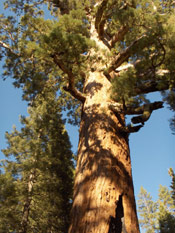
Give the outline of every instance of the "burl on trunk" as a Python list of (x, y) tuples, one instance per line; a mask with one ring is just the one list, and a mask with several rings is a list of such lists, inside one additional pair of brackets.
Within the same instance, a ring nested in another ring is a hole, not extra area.
[(86, 82), (84, 90), (87, 96), (82, 111), (82, 116), (80, 130), (80, 134), (75, 182), (74, 193), (74, 198), (72, 212), (73, 220), (68, 233), (120, 233), (124, 232), (131, 233), (139, 233), (139, 228), (136, 209), (131, 169), (131, 161), (127, 135), (118, 130), (122, 124), (125, 124), (124, 117), (120, 114), (116, 114), (110, 110), (109, 106), (111, 102), (110, 93), (111, 84), (105, 76), (99, 72), (91, 72), (88, 79)]

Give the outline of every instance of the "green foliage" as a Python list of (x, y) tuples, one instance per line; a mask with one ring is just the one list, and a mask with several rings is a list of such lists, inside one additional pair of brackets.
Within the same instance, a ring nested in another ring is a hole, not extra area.
[(140, 214), (140, 218), (139, 222), (140, 222), (142, 228), (146, 230), (145, 232), (149, 233), (153, 233), (157, 232), (162, 233), (174, 233), (175, 231), (175, 212), (174, 214), (175, 208), (174, 201), (172, 197), (171, 192), (167, 187), (164, 187), (160, 185), (159, 190), (159, 196), (158, 200), (154, 202), (151, 197), (149, 193), (147, 193), (147, 191), (141, 187), (138, 203), (138, 210)]
[[(88, 74), (88, 70), (87, 66), (89, 63), (85, 54), (90, 48), (95, 46), (95, 43), (89, 39), (89, 33), (88, 29), (89, 25), (84, 12), (82, 9), (73, 9), (69, 15), (58, 15), (53, 18), (50, 14), (49, 19), (45, 20), (43, 17), (44, 12), (41, 11), (42, 5), (36, 1), (21, 1), (18, 7), (18, 1), (8, 1), (8, 7), (17, 13), (15, 9), (20, 12), (22, 11), (21, 16), (13, 15), (7, 18), (2, 14), (0, 24), (1, 33), (0, 40), (8, 45), (9, 49), (2, 47), (2, 55), (6, 56), (4, 67), (4, 72), (3, 76), (5, 80), (9, 76), (13, 77), (15, 87), (21, 87), (23, 90), (23, 99), (30, 101), (36, 97), (37, 93), (41, 93), (45, 84), (49, 78), (56, 78), (55, 84), (62, 100), (61, 106), (62, 110), (68, 110), (69, 122), (76, 124), (79, 122), (80, 113), (79, 102), (72, 98), (70, 94), (66, 94), (63, 88), (67, 83), (68, 75), (60, 69), (60, 68), (54, 61), (53, 57), (56, 56), (66, 69), (71, 70), (75, 77), (75, 85), (77, 89), (82, 90), (85, 73)], [(47, 15), (50, 13), (47, 10)]]
[[(148, 82), (153, 82), (157, 83), (157, 90), (167, 89), (168, 98), (163, 99), (174, 109), (169, 100), (174, 94), (175, 82), (174, 75), (175, 53), (175, 25), (174, 27), (175, 13), (174, 3), (172, 0), (164, 1), (157, 0), (141, 1), (134, 0), (122, 1), (118, 1), (110, 0), (104, 3), (103, 11), (100, 12), (99, 1), (85, 0), (81, 1), (75, 0), (47, 0), (11, 0), (5, 2), (5, 7), (12, 11), (11, 16), (7, 17), (1, 14), (0, 25), (0, 41), (7, 46), (1, 46), (1, 57), (6, 56), (4, 67), (4, 77), (12, 76), (14, 79), (14, 86), (23, 88), (23, 98), (31, 101), (37, 94), (41, 92), (45, 84), (49, 78), (56, 78), (56, 84), (62, 98), (62, 109), (69, 109), (69, 115), (73, 114), (75, 118), (72, 122), (77, 122), (80, 111), (77, 101), (71, 98), (71, 94), (66, 94), (63, 87), (67, 84), (70, 74), (74, 76), (74, 84), (78, 91), (82, 91), (85, 80), (92, 66), (96, 63), (95, 67), (99, 68), (103, 62), (104, 70), (108, 70), (109, 66), (115, 61), (116, 57), (123, 53), (129, 48), (129, 52), (121, 65), (125, 64), (128, 65), (134, 64), (132, 68), (127, 69), (122, 72), (115, 79), (112, 86), (112, 96), (115, 101), (124, 101), (132, 105), (139, 105), (148, 99), (143, 100), (143, 90), (137, 91)], [(105, 43), (110, 44), (111, 39), (123, 28), (127, 28), (127, 33), (118, 40), (116, 42), (113, 48), (102, 52), (100, 47), (98, 47), (92, 37), (91, 26), (94, 22), (100, 20), (100, 27), (104, 25)], [(166, 75), (162, 75), (161, 70), (166, 70), (170, 71)], [(174, 118), (171, 122), (172, 129), (174, 127)], [(102, 61), (100, 55), (105, 54)]]
[(172, 179), (171, 186), (170, 185), (172, 192), (172, 194), (171, 192), (174, 203), (175, 206), (175, 174), (172, 168), (170, 168), (169, 171), (169, 175), (170, 175)]
[(117, 101), (122, 102), (123, 98), (125, 101), (129, 101), (129, 98), (134, 95), (134, 88), (136, 84), (137, 80), (137, 77), (135, 73), (135, 70), (131, 68), (129, 68), (127, 72), (123, 72), (120, 76), (120, 79), (115, 78), (113, 81), (112, 97)]
[(64, 65), (67, 69), (71, 69), (76, 76), (84, 69), (85, 63), (86, 58), (82, 55), (89, 50), (95, 44), (89, 39), (88, 24), (86, 18), (82, 10), (72, 10), (69, 15), (64, 15), (60, 18), (58, 22), (55, 22), (49, 32), (41, 37), (41, 42), (38, 48), (38, 53), (44, 57), (52, 57), (55, 55), (57, 55), (59, 59)]
[[(1, 21), (3, 36), (0, 39), (9, 44), (11, 43), (11, 38), (9, 38), (9, 30), (13, 37), (13, 47), (9, 50), (4, 51), (7, 58), (4, 67), (5, 68), (4, 77), (12, 75), (15, 80), (15, 87), (23, 87), (24, 91), (24, 98), (26, 99), (37, 92), (42, 90), (44, 83), (47, 81), (48, 77), (57, 77), (59, 86), (65, 84), (64, 78), (60, 79), (59, 75), (63, 75), (63, 72), (55, 64), (52, 56), (57, 55), (66, 68), (71, 68), (75, 73), (76, 71), (77, 83), (81, 77), (80, 73), (85, 69), (85, 56), (82, 55), (95, 45), (89, 40), (88, 23), (85, 13), (80, 9), (76, 10), (72, 10), (69, 15), (64, 15), (59, 17), (59, 21), (55, 20), (45, 20), (42, 18), (40, 13), (36, 12), (34, 15), (27, 11), (19, 18), (11, 16), (6, 19), (3, 15)], [(4, 26), (7, 30), (3, 30)]]
[(3, 152), (7, 158), (2, 164), (3, 172), (0, 176), (0, 225), (4, 232), (12, 232), (11, 230), (18, 232), (21, 226), (24, 212), (24, 207), (29, 201), (29, 209), (30, 209), (27, 226), (28, 232), (67, 232), (69, 224), (69, 214), (71, 205), (73, 178), (73, 156), (71, 151), (69, 139), (64, 127), (60, 112), (59, 101), (56, 97), (56, 89), (54, 85), (54, 80), (50, 79), (40, 95), (34, 100), (29, 108), (29, 117), (22, 117), (21, 122), (24, 126), (19, 133), (15, 127), (11, 133), (6, 133), (8, 148), (3, 150)]
[[(123, 18), (118, 27), (126, 24), (132, 28), (126, 36), (125, 40), (124, 40), (117, 45), (116, 49), (120, 51), (121, 47), (125, 48), (131, 45), (134, 40), (135, 42), (137, 38), (143, 37), (137, 45), (133, 47), (130, 53), (132, 54), (129, 59), (129, 62), (133, 63), (134, 61), (138, 63), (133, 67), (133, 68), (123, 72), (114, 82), (113, 87), (113, 92), (117, 94), (119, 91), (119, 98), (123, 98), (127, 100), (129, 97), (131, 98), (138, 95), (135, 91), (142, 83), (143, 86), (145, 82), (150, 81), (156, 81), (156, 78), (159, 81), (158, 88), (162, 89), (161, 88), (164, 84), (168, 82), (170, 87), (174, 87), (174, 51), (174, 47), (175, 42), (174, 38), (174, 32), (175, 28), (173, 23), (172, 25), (172, 20), (175, 21), (174, 14), (174, 8), (168, 10), (166, 5), (165, 9), (162, 6), (162, 1), (140, 1), (136, 9), (132, 9), (133, 13), (128, 23), (124, 23)], [(163, 80), (158, 74), (155, 78), (156, 71), (159, 69), (166, 69), (171, 70), (170, 75), (163, 76)], [(121, 84), (126, 83), (122, 95), (121, 93)], [(154, 6), (158, 10), (154, 10)], [(115, 27), (114, 33), (116, 29)]]
[(167, 212), (165, 212), (164, 215), (163, 215), (159, 217), (159, 221), (160, 233), (174, 233), (175, 231), (175, 217), (171, 214)]
[(160, 233), (174, 233), (175, 231), (175, 215), (174, 210), (175, 212), (175, 206), (173, 200), (172, 196), (171, 198), (171, 193), (166, 187), (160, 186), (159, 193), (159, 210), (158, 217)]
[(129, 68), (127, 72), (122, 72), (119, 79), (116, 77), (113, 81), (112, 91), (111, 95), (112, 99), (113, 99), (118, 102), (121, 102), (125, 101), (125, 104), (135, 106), (139, 106), (139, 104), (149, 102), (149, 100), (143, 95), (136, 96), (135, 92), (137, 91), (136, 86), (137, 85), (142, 81), (140, 80), (139, 80), (135, 70), (133, 68)]
[(138, 206), (138, 210), (140, 214), (141, 219), (139, 220), (141, 227), (144, 227), (147, 231), (149, 233), (154, 233), (156, 228), (156, 217), (157, 203), (154, 203), (150, 194), (149, 194), (142, 186), (139, 195)]
[[(18, 222), (20, 221), (19, 216), (14, 214), (14, 212), (19, 212), (20, 209), (18, 205), (18, 200), (16, 186), (17, 188), (17, 183), (10, 172), (7, 171), (5, 174), (0, 174), (0, 232), (12, 232), (13, 228), (11, 227), (13, 226)], [(10, 222), (11, 224), (8, 223)]]
[[(175, 89), (173, 88), (172, 90), (168, 91), (166, 91), (162, 92), (162, 97), (163, 95), (164, 100), (168, 105), (171, 110), (175, 111)], [(170, 127), (172, 130), (173, 134), (175, 134), (175, 113), (174, 115), (170, 120)]]

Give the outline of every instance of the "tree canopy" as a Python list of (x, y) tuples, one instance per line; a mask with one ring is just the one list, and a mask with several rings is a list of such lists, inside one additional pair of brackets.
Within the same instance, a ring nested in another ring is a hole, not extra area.
[(171, 190), (164, 186), (160, 185), (159, 190), (158, 199), (157, 201), (153, 201), (151, 195), (142, 187), (141, 187), (139, 195), (138, 206), (138, 210), (140, 214), (140, 224), (142, 228), (143, 229), (144, 229), (146, 233), (153, 233), (157, 232), (162, 233), (174, 233), (175, 231), (175, 212), (174, 197), (173, 192), (174, 194), (173, 186), (171, 186)]
[[(69, 108), (69, 113), (74, 115), (74, 123), (78, 123), (79, 106), (77, 99), (83, 103), (87, 95), (82, 90), (85, 79), (90, 71), (99, 70), (103, 72), (108, 79), (112, 82), (111, 95), (113, 100), (122, 104), (121, 107), (125, 114), (131, 114), (140, 115), (132, 118), (132, 124), (140, 124), (134, 130), (138, 130), (150, 116), (152, 111), (162, 107), (162, 101), (151, 104), (149, 98), (146, 94), (158, 91), (162, 93), (163, 101), (167, 102), (172, 110), (174, 110), (175, 95), (174, 92), (174, 63), (175, 51), (174, 46), (175, 42), (174, 13), (174, 1), (170, 0), (166, 1), (144, 1), (116, 1), (112, 0), (108, 1), (78, 1), (74, 0), (64, 1), (59, 1), (11, 0), (5, 2), (5, 7), (12, 11), (11, 16), (1, 15), (1, 22), (0, 26), (1, 34), (0, 40), (1, 50), (1, 57), (5, 56), (4, 73), (4, 77), (12, 76), (14, 79), (14, 85), (23, 88), (24, 93), (23, 98), (31, 100), (37, 93), (41, 91), (45, 83), (50, 76), (56, 77), (56, 85), (59, 89), (62, 97), (62, 108)], [(94, 33), (97, 33), (102, 45), (102, 47), (93, 39), (91, 25), (93, 21), (95, 26)], [(46, 3), (49, 2), (49, 10), (46, 10)], [(172, 129), (174, 125), (174, 119), (171, 120)], [(68, 91), (71, 95), (67, 94)]]

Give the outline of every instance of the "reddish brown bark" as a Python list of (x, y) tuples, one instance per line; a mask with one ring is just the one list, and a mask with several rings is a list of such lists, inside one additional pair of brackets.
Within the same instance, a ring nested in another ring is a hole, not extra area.
[(135, 233), (139, 233), (139, 229), (135, 202), (131, 168), (131, 162), (127, 135), (118, 130), (122, 122), (109, 108), (110, 101), (110, 89), (111, 85), (107, 78), (98, 72), (91, 72), (85, 86), (84, 92), (85, 92), (87, 96), (82, 111), (82, 119), (81, 123), (77, 165), (74, 192), (74, 198), (72, 212), (72, 222), (68, 233), (116, 233), (120, 232)]

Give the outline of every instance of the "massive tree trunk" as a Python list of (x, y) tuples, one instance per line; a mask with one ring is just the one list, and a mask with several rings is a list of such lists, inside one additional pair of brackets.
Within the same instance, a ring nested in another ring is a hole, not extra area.
[(72, 222), (68, 233), (121, 233), (139, 233), (139, 228), (136, 210), (131, 168), (131, 162), (128, 141), (128, 135), (119, 130), (124, 123), (124, 116), (117, 114), (110, 110), (109, 106), (111, 102), (110, 93), (111, 84), (105, 76), (98, 71), (90, 72), (90, 73), (85, 85), (84, 90), (87, 96), (82, 111), (82, 116), (80, 128), (80, 133), (78, 153), (78, 158), (76, 172), (74, 191), (74, 199), (72, 211)]

